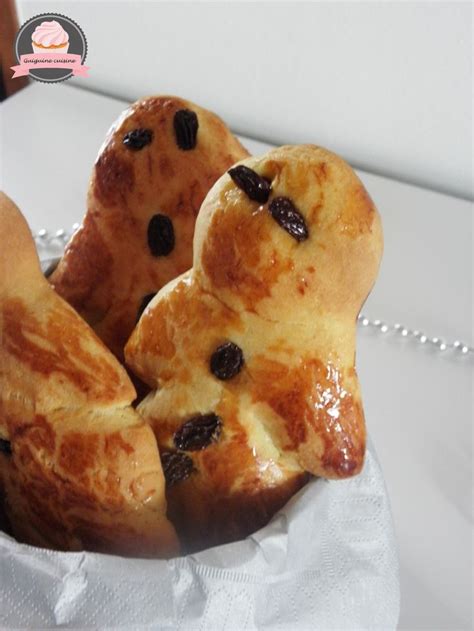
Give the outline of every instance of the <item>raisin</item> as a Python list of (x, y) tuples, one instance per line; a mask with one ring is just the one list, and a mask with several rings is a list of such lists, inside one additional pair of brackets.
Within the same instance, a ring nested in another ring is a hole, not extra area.
[(161, 453), (161, 461), (166, 482), (168, 486), (171, 486), (186, 479), (195, 471), (192, 459), (184, 453), (172, 451), (166, 451)]
[(190, 150), (195, 148), (197, 141), (197, 134), (199, 125), (197, 115), (192, 110), (184, 109), (176, 112), (174, 116), (174, 128), (176, 140), (178, 147), (183, 150)]
[(138, 322), (142, 315), (144, 311), (150, 302), (155, 296), (156, 292), (155, 293), (151, 293), (144, 296), (141, 301), (140, 305), (137, 312), (136, 322)]
[(272, 216), (279, 225), (285, 230), (295, 239), (299, 242), (306, 240), (309, 235), (307, 226), (303, 216), (301, 214), (296, 208), (291, 200), (285, 197), (275, 197), (269, 205), (269, 210)]
[(195, 451), (203, 449), (212, 443), (217, 441), (221, 433), (222, 421), (217, 415), (213, 413), (202, 415), (196, 415), (183, 424), (179, 430), (174, 435), (174, 443), (177, 448), (188, 451)]
[(239, 346), (232, 342), (227, 342), (218, 347), (211, 356), (210, 363), (210, 370), (219, 380), (229, 380), (239, 373), (244, 364), (243, 352)]
[(151, 219), (148, 225), (147, 235), (149, 248), (153, 256), (165, 256), (171, 253), (175, 245), (175, 236), (172, 221), (166, 215), (156, 214)]
[(140, 128), (129, 132), (124, 136), (123, 140), (123, 144), (129, 149), (134, 151), (138, 151), (142, 149), (147, 145), (151, 143), (153, 138), (153, 134), (152, 130)]
[(271, 191), (271, 182), (266, 178), (259, 176), (255, 171), (245, 166), (241, 165), (230, 169), (228, 172), (230, 176), (237, 186), (252, 200), (263, 204), (267, 202)]
[(10, 441), (4, 439), (0, 439), (0, 453), (3, 453), (7, 455), (11, 455), (12, 452), (11, 445)]
[(49, 278), (53, 273), (57, 267), (60, 261), (60, 257), (51, 258), (41, 261), (41, 268), (45, 277), (45, 278)]

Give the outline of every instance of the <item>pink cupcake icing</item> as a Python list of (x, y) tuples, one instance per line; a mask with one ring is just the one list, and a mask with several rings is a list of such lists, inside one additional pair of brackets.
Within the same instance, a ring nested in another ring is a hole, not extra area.
[(38, 25), (32, 35), (32, 44), (34, 53), (55, 53), (62, 54), (67, 53), (69, 46), (69, 35), (57, 21), (54, 20), (50, 21), (45, 21)]

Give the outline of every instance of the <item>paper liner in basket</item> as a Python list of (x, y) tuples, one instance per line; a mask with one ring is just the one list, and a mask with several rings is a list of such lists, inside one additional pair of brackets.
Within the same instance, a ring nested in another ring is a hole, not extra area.
[(363, 471), (358, 477), (344, 481), (331, 482), (315, 479), (299, 492), (274, 518), (269, 525), (245, 540), (169, 561), (129, 559), (90, 553), (59, 553), (19, 544), (0, 532), (0, 628), (50, 628), (58, 625), (71, 628), (111, 628), (206, 631), (257, 629), (285, 630), (342, 629), (395, 629), (399, 613), (399, 586), (398, 563), (389, 503), (382, 475), (373, 448), (369, 446)]

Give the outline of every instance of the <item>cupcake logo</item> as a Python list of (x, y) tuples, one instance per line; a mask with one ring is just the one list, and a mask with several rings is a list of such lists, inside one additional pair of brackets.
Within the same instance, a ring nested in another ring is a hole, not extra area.
[(84, 33), (78, 24), (68, 17), (58, 14), (50, 13), (35, 16), (23, 24), (16, 37), (15, 44), (15, 52), (18, 64), (11, 68), (14, 72), (13, 78), (27, 75), (38, 81), (49, 83), (61, 82), (73, 76), (86, 77), (89, 68), (83, 64), (87, 53), (87, 43)]
[(68, 52), (69, 46), (69, 36), (67, 32), (57, 20), (41, 22), (35, 29), (32, 36), (32, 47), (34, 53), (44, 53), (63, 54)]

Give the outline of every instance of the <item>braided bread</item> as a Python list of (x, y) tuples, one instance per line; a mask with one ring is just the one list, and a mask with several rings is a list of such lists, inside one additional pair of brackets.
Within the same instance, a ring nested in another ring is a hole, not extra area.
[(92, 550), (138, 556), (172, 556), (179, 550), (176, 535), (166, 516), (163, 473), (153, 432), (130, 406), (135, 397), (135, 391), (124, 369), (76, 312), (55, 293), (42, 274), (31, 233), (18, 208), (4, 194), (0, 193), (0, 415), (0, 493), (13, 534), (22, 542), (63, 550)]

